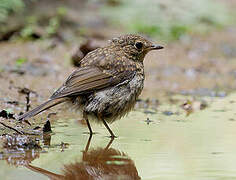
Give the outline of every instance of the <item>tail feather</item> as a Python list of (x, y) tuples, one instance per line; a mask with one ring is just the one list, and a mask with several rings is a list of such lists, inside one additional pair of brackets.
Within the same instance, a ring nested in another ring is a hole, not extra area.
[(60, 175), (46, 170), (32, 165), (28, 164), (26, 165), (25, 166), (25, 167), (35, 172), (42, 174), (46, 176), (52, 180), (61, 180), (65, 178), (63, 175)]
[(49, 100), (42, 104), (30, 111), (29, 111), (22, 115), (17, 118), (19, 120), (21, 120), (32, 117), (40, 113), (41, 112), (46, 110), (58, 104), (65, 102), (66, 99), (65, 98), (61, 98), (59, 99), (55, 99)]

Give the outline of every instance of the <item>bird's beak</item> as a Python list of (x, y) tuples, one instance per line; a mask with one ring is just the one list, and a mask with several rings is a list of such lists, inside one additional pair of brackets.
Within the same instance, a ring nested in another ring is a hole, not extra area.
[(149, 49), (152, 50), (157, 50), (165, 48), (164, 47), (160, 45), (152, 44), (154, 45), (151, 45)]

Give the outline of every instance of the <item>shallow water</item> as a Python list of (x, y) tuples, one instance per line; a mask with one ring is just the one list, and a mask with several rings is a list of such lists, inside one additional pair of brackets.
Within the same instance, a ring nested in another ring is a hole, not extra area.
[[(204, 110), (197, 110), (188, 116), (185, 113), (178, 105), (163, 104), (158, 107), (158, 111), (139, 109), (132, 112), (126, 117), (114, 123), (110, 126), (114, 133), (118, 136), (109, 146), (110, 138), (107, 137), (108, 133), (103, 126), (92, 124), (92, 128), (97, 134), (93, 135), (89, 147), (86, 148), (89, 138), (89, 134), (82, 133), (87, 131), (87, 127), (80, 124), (74, 119), (59, 119), (53, 123), (53, 133), (51, 137), (50, 146), (41, 144), (43, 147), (42, 153), (35, 152), (37, 158), (32, 161), (29, 166), (20, 166), (16, 167), (8, 164), (11, 159), (0, 161), (0, 177), (4, 179), (28, 179), (33, 178), (34, 180), (48, 179), (47, 175), (54, 177), (64, 177), (57, 175), (62, 175), (70, 172), (82, 177), (82, 169), (91, 174), (91, 176), (100, 173), (100, 177), (114, 179), (133, 179), (138, 178), (151, 180), (162, 179), (195, 179), (208, 180), (215, 179), (236, 179), (236, 143), (235, 139), (236, 135), (236, 101), (236, 94), (232, 94), (226, 97), (220, 98), (208, 99), (209, 106)], [(173, 112), (173, 115), (166, 115), (162, 113), (167, 110)], [(63, 149), (61, 145), (61, 142), (68, 143)], [(112, 155), (106, 152), (109, 151), (113, 151)], [(148, 124), (147, 117), (151, 121)], [(187, 99), (185, 96), (180, 98)]]

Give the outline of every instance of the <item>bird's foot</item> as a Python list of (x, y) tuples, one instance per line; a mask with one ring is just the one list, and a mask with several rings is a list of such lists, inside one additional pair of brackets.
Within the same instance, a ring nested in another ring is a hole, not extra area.
[(91, 135), (98, 134), (97, 132), (83, 132), (83, 134), (87, 134)]
[(112, 139), (117, 138), (118, 138), (118, 136), (112, 135), (108, 136), (105, 136), (110, 138)]

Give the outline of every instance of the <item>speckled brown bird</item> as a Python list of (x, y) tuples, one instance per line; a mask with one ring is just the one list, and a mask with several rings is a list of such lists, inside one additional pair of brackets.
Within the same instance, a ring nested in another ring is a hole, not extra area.
[(89, 121), (90, 118), (98, 122), (102, 122), (108, 130), (112, 138), (116, 136), (114, 134), (107, 124), (119, 119), (129, 112), (134, 107), (135, 103), (143, 88), (145, 75), (144, 74), (144, 67), (143, 63), (145, 55), (152, 50), (162, 49), (162, 46), (154, 44), (148, 40), (138, 35), (128, 34), (130, 35), (125, 35), (112, 39), (107, 46), (95, 50), (89, 53), (81, 60), (80, 65), (67, 79), (63, 85), (49, 98), (49, 100), (30, 111), (18, 117), (19, 120), (31, 117), (45, 110), (63, 102), (69, 102), (71, 107), (75, 107), (80, 111), (81, 111), (89, 129), (90, 134), (93, 134)]

